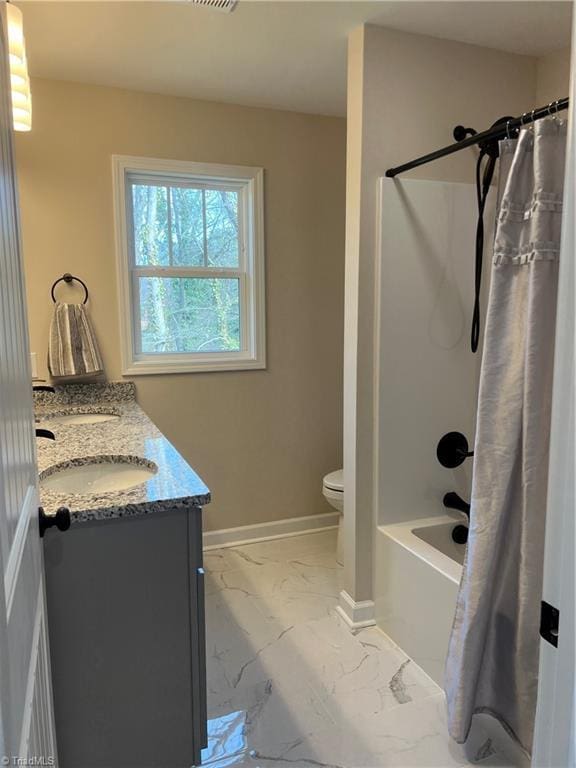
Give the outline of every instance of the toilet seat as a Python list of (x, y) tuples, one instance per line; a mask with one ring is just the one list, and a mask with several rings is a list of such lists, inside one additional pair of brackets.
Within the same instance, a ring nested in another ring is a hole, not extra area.
[(343, 491), (338, 491), (325, 487), (324, 486), (323, 491), (324, 497), (337, 509), (338, 509), (340, 512), (343, 504)]
[(344, 565), (344, 540), (343, 525), (344, 503), (343, 470), (341, 469), (327, 474), (323, 479), (323, 486), (322, 491), (325, 498), (330, 505), (339, 513), (338, 522), (338, 528), (336, 554), (336, 560), (340, 565)]
[(343, 470), (341, 469), (330, 473), (325, 476), (323, 480), (323, 484), (325, 489), (335, 492), (343, 493)]

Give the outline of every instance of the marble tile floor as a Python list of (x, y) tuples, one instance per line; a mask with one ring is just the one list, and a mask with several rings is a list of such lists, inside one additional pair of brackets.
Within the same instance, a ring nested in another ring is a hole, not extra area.
[(381, 766), (388, 768), (449, 768), (477, 763), (483, 767), (502, 765), (488, 738), (481, 737), (465, 751), (449, 739), (446, 727), (444, 695), (438, 686), (376, 627), (353, 634), (335, 612), (342, 573), (335, 559), (335, 531), (329, 531), (205, 552), (209, 744), (203, 755), (203, 764), (211, 768), (237, 767), (362, 768)]

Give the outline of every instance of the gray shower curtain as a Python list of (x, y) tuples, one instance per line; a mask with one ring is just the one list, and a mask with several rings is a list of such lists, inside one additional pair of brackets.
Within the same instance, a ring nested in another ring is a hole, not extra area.
[(447, 660), (446, 683), (450, 734), (458, 743), (466, 741), (474, 713), (488, 713), (496, 717), (527, 752), (531, 750), (537, 691), (539, 644), (539, 616), (542, 585), (545, 518), (558, 264), (559, 257), (566, 132), (566, 122), (547, 117), (522, 130), (518, 139), (501, 142), (498, 215), (480, 380), (471, 502), (469, 539)]

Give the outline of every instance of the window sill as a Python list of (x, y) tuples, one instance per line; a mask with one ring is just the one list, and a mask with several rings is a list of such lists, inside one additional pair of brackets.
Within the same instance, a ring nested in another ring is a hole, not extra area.
[(185, 361), (161, 361), (157, 362), (147, 361), (133, 361), (128, 365), (123, 367), (122, 376), (153, 375), (180, 374), (184, 373), (215, 372), (253, 370), (262, 370), (266, 368), (266, 361), (262, 359), (245, 358), (228, 360)]

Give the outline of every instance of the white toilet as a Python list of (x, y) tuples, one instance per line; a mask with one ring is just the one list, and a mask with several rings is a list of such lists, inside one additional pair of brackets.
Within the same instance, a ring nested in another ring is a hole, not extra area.
[(343, 565), (343, 524), (344, 502), (343, 475), (343, 470), (341, 469), (326, 475), (323, 479), (323, 494), (330, 505), (340, 513), (338, 528), (337, 545), (336, 559), (339, 564)]

